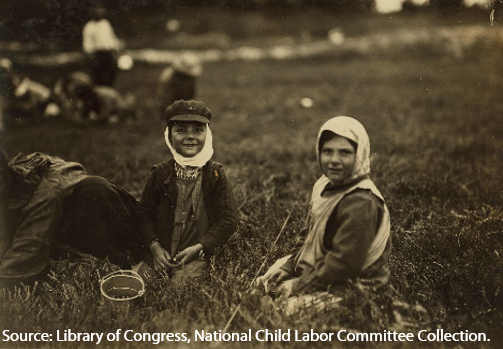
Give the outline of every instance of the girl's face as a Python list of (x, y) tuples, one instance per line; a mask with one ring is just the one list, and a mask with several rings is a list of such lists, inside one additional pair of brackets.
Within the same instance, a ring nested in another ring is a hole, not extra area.
[(355, 166), (356, 156), (356, 151), (348, 139), (334, 134), (334, 137), (326, 141), (323, 145), (320, 151), (320, 162), (323, 173), (329, 178), (332, 183), (336, 184), (341, 183), (351, 175)]
[(203, 149), (206, 139), (206, 125), (199, 122), (177, 122), (171, 129), (171, 142), (174, 148), (181, 156), (190, 158), (193, 157)]

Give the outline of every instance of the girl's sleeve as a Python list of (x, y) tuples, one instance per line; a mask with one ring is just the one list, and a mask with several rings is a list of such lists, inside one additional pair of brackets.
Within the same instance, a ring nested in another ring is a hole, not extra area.
[(325, 244), (328, 250), (323, 260), (317, 263), (313, 272), (309, 274), (301, 276), (299, 282), (299, 289), (309, 285), (318, 288), (325, 288), (330, 285), (340, 284), (359, 276), (371, 245), (374, 239), (384, 212), (383, 202), (369, 191), (362, 189), (354, 192), (345, 197), (334, 211), (328, 221), (325, 233)]
[(140, 234), (144, 242), (147, 246), (154, 240), (158, 238), (157, 233), (157, 212), (160, 202), (160, 197), (159, 193), (161, 193), (159, 186), (160, 180), (158, 171), (155, 166), (151, 172), (148, 179), (141, 198), (138, 210), (138, 214), (140, 223)]
[(214, 169), (214, 173), (218, 178), (215, 188), (211, 193), (211, 199), (215, 219), (213, 223), (202, 237), (200, 242), (211, 254), (219, 247), (225, 244), (230, 237), (237, 229), (237, 208), (235, 204), (231, 186), (224, 172), (223, 166), (219, 166), (218, 169)]
[(297, 256), (300, 249), (304, 243), (306, 238), (308, 229), (305, 227), (300, 231), (294, 247), (291, 252), (291, 256), (283, 265), (280, 269), (281, 269), (293, 276), (295, 273), (295, 260)]

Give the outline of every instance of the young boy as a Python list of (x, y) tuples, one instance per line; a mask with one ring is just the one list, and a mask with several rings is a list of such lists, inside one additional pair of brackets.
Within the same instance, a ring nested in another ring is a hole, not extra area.
[(313, 189), (306, 233), (299, 241), (297, 252), (277, 262), (260, 280), (268, 289), (271, 283), (280, 298), (286, 299), (293, 296), (311, 294), (309, 302), (316, 303), (312, 295), (326, 297), (327, 292), (342, 294), (350, 280), (358, 280), (366, 286), (379, 287), (387, 283), (389, 276), (388, 260), (391, 246), (390, 239), (390, 218), (383, 197), (370, 178), (370, 145), (366, 130), (357, 120), (347, 117), (336, 117), (327, 121), (320, 129), (316, 146), (317, 156), (323, 175), (315, 184)]
[(146, 261), (149, 266), (160, 272), (164, 272), (173, 277), (195, 277), (205, 274), (205, 265), (202, 256), (208, 257), (224, 244), (235, 231), (237, 227), (237, 212), (231, 188), (221, 164), (210, 161), (213, 152), (211, 131), (209, 127), (211, 112), (202, 101), (187, 100), (180, 100), (167, 107), (165, 112), (167, 127), (165, 133), (165, 141), (174, 158), (160, 163), (153, 167), (142, 196), (139, 211), (141, 226), (141, 233), (145, 244), (150, 247), (151, 254)]

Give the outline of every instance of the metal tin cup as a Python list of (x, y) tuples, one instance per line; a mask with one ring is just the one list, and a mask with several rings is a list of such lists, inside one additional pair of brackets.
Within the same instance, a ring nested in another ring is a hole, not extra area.
[(100, 282), (100, 291), (106, 303), (116, 306), (123, 307), (128, 307), (132, 305), (138, 305), (145, 293), (145, 287), (144, 282), (140, 275), (134, 271), (130, 270), (119, 270), (106, 275)]

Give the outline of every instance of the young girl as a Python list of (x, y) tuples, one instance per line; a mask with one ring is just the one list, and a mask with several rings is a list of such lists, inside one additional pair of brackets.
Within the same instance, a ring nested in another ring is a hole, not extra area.
[(141, 199), (139, 211), (142, 235), (145, 243), (149, 246), (151, 254), (146, 263), (159, 272), (165, 272), (171, 276), (176, 276), (178, 270), (183, 270), (185, 276), (198, 276), (204, 273), (205, 265), (202, 256), (208, 257), (218, 248), (224, 245), (237, 228), (237, 210), (235, 206), (231, 188), (221, 164), (210, 161), (213, 152), (211, 131), (209, 127), (211, 112), (203, 102), (191, 100), (187, 101), (179, 100), (169, 106), (165, 112), (167, 127), (165, 133), (165, 141), (173, 156), (172, 160), (162, 162), (154, 166), (149, 177)]
[(276, 262), (260, 280), (266, 285), (267, 290), (269, 285), (283, 299), (296, 295), (314, 293), (327, 290), (331, 292), (344, 291), (347, 281), (359, 279), (362, 284), (375, 287), (381, 286), (387, 283), (389, 275), (388, 261), (390, 250), (390, 218), (383, 197), (369, 177), (370, 167), (369, 155), (370, 151), (369, 139), (365, 129), (356, 119), (340, 116), (328, 120), (319, 131), (316, 147), (318, 161), (323, 174), (314, 185), (313, 189), (306, 233), (300, 240), (297, 252)]

